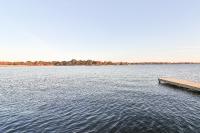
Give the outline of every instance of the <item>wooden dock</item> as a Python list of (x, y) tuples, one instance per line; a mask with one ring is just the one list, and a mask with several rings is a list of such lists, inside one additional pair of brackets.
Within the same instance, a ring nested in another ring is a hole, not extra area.
[(177, 79), (173, 78), (159, 78), (158, 81), (159, 79), (159, 83), (164, 84), (172, 85), (175, 86), (187, 89), (193, 91), (195, 91), (200, 92), (200, 83), (190, 81), (186, 80)]

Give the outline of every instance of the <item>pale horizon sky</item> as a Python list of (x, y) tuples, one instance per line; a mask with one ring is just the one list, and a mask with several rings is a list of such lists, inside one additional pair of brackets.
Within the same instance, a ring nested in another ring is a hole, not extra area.
[(97, 60), (126, 61), (133, 62), (154, 61), (193, 62), (200, 62), (200, 0), (0, 0), (0, 61), (16, 61), (39, 60), (64, 60), (78, 59), (86, 60), (88, 59)]

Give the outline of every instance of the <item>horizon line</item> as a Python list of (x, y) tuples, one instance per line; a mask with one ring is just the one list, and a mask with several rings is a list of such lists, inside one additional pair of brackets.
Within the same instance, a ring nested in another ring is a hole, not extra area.
[(104, 62), (120, 63), (141, 64), (145, 64), (143, 63), (148, 64), (200, 64), (200, 62), (196, 61), (120, 61), (104, 60), (93, 60), (89, 59), (85, 60), (77, 59), (73, 59), (69, 60), (20, 60), (22, 61), (18, 60), (14, 61), (6, 60), (0, 60), (0, 63), (17, 63), (24, 62), (22, 63), (31, 62), (50, 62), (48, 63), (53, 62), (69, 62), (73, 60), (78, 61), (89, 61)]

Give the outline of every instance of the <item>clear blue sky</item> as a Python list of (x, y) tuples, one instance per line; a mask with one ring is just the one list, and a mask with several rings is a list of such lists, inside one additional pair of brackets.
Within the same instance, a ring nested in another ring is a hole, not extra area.
[(200, 61), (200, 0), (0, 0), (0, 60), (9, 60), (14, 61), (23, 60), (69, 60), (73, 58), (78, 59), (108, 60), (117, 61)]

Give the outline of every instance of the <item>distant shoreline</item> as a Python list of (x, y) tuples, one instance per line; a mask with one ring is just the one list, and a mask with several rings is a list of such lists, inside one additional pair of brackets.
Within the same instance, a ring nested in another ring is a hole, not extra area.
[(5, 61), (0, 61), (0, 67), (5, 66), (3, 67), (10, 66), (97, 66), (114, 65), (138, 65), (159, 64), (157, 65), (162, 64), (200, 64), (200, 62), (121, 62), (103, 61), (85, 60), (77, 60), (73, 59), (69, 61), (24, 61), (26, 62), (20, 61), (15, 62)]

